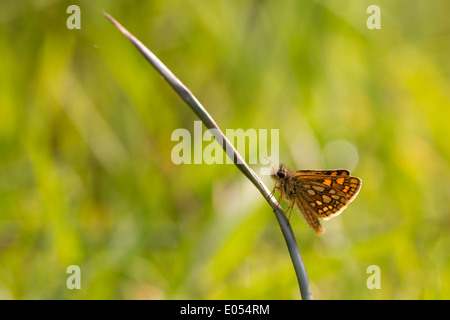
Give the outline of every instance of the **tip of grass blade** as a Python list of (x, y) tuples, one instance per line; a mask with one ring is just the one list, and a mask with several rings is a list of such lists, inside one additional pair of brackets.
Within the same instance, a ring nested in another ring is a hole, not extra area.
[(104, 16), (114, 24), (116, 28), (120, 30), (127, 38), (130, 38), (131, 34), (129, 33), (127, 29), (126, 29), (117, 21), (109, 14), (103, 10), (103, 12)]

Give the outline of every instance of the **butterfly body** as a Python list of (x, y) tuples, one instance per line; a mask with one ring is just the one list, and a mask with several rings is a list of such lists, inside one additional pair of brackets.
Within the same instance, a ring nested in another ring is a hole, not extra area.
[(344, 169), (332, 170), (304, 170), (290, 171), (281, 164), (278, 169), (272, 176), (275, 180), (275, 189), (279, 190), (281, 199), (285, 199), (291, 202), (288, 211), (296, 205), (299, 209), (307, 222), (317, 234), (322, 234), (324, 230), (320, 223), (319, 218), (326, 220), (340, 214), (357, 195), (360, 190), (362, 182), (359, 178), (350, 176), (350, 172)]

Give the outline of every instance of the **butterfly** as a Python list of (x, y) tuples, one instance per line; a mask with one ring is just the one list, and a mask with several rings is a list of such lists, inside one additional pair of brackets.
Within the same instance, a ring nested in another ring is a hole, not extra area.
[(279, 201), (282, 199), (290, 200), (290, 204), (286, 212), (289, 212), (289, 219), (293, 208), (296, 204), (311, 228), (319, 235), (325, 231), (321, 225), (319, 219), (327, 220), (339, 214), (353, 201), (360, 191), (362, 183), (361, 179), (356, 177), (350, 176), (350, 171), (344, 169), (332, 170), (302, 170), (292, 171), (287, 169), (284, 165), (280, 165), (278, 169), (272, 176), (275, 181), (275, 186), (272, 194), (279, 189), (280, 197)]

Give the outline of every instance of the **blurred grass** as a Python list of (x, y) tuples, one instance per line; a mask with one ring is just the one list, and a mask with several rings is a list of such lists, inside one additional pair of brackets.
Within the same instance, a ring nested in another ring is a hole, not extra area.
[[(195, 116), (136, 51), (102, 16), (102, 9), (107, 10), (157, 54), (168, 67), (193, 91), (223, 129), (280, 129), (280, 160), (293, 169), (347, 167), (363, 180), (362, 192), (342, 215), (323, 224), (328, 232), (318, 239), (298, 214), (291, 218), (316, 299), (450, 299), (450, 167), (449, 122), (450, 114), (450, 23), (447, 16), (450, 6), (446, 1), (380, 1), (382, 30), (370, 31), (366, 27), (368, 1), (319, 1), (303, 3), (291, 0), (282, 4), (266, 1), (227, 2), (223, 1), (115, 1), (81, 1), (81, 30), (66, 29), (67, 3), (60, 1), (1, 1), (0, 25), (0, 299), (84, 298), (294, 299), (299, 298), (295, 274), (273, 213), (252, 185), (231, 165), (174, 165), (169, 158), (176, 142), (169, 140), (174, 129), (185, 128), (192, 132)], [(66, 289), (66, 268), (74, 263), (81, 267), (82, 290)], [(381, 269), (381, 290), (366, 289), (367, 267), (376, 263)]]

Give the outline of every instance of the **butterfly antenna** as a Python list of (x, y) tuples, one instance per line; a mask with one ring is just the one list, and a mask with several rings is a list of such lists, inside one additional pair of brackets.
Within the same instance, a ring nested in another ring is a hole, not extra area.
[(276, 171), (277, 170), (274, 166), (274, 163), (270, 160), (271, 159), (266, 156), (268, 155), (265, 155), (265, 157), (268, 161), (269, 159), (269, 161), (272, 165), (272, 167), (271, 165), (272, 169)]

